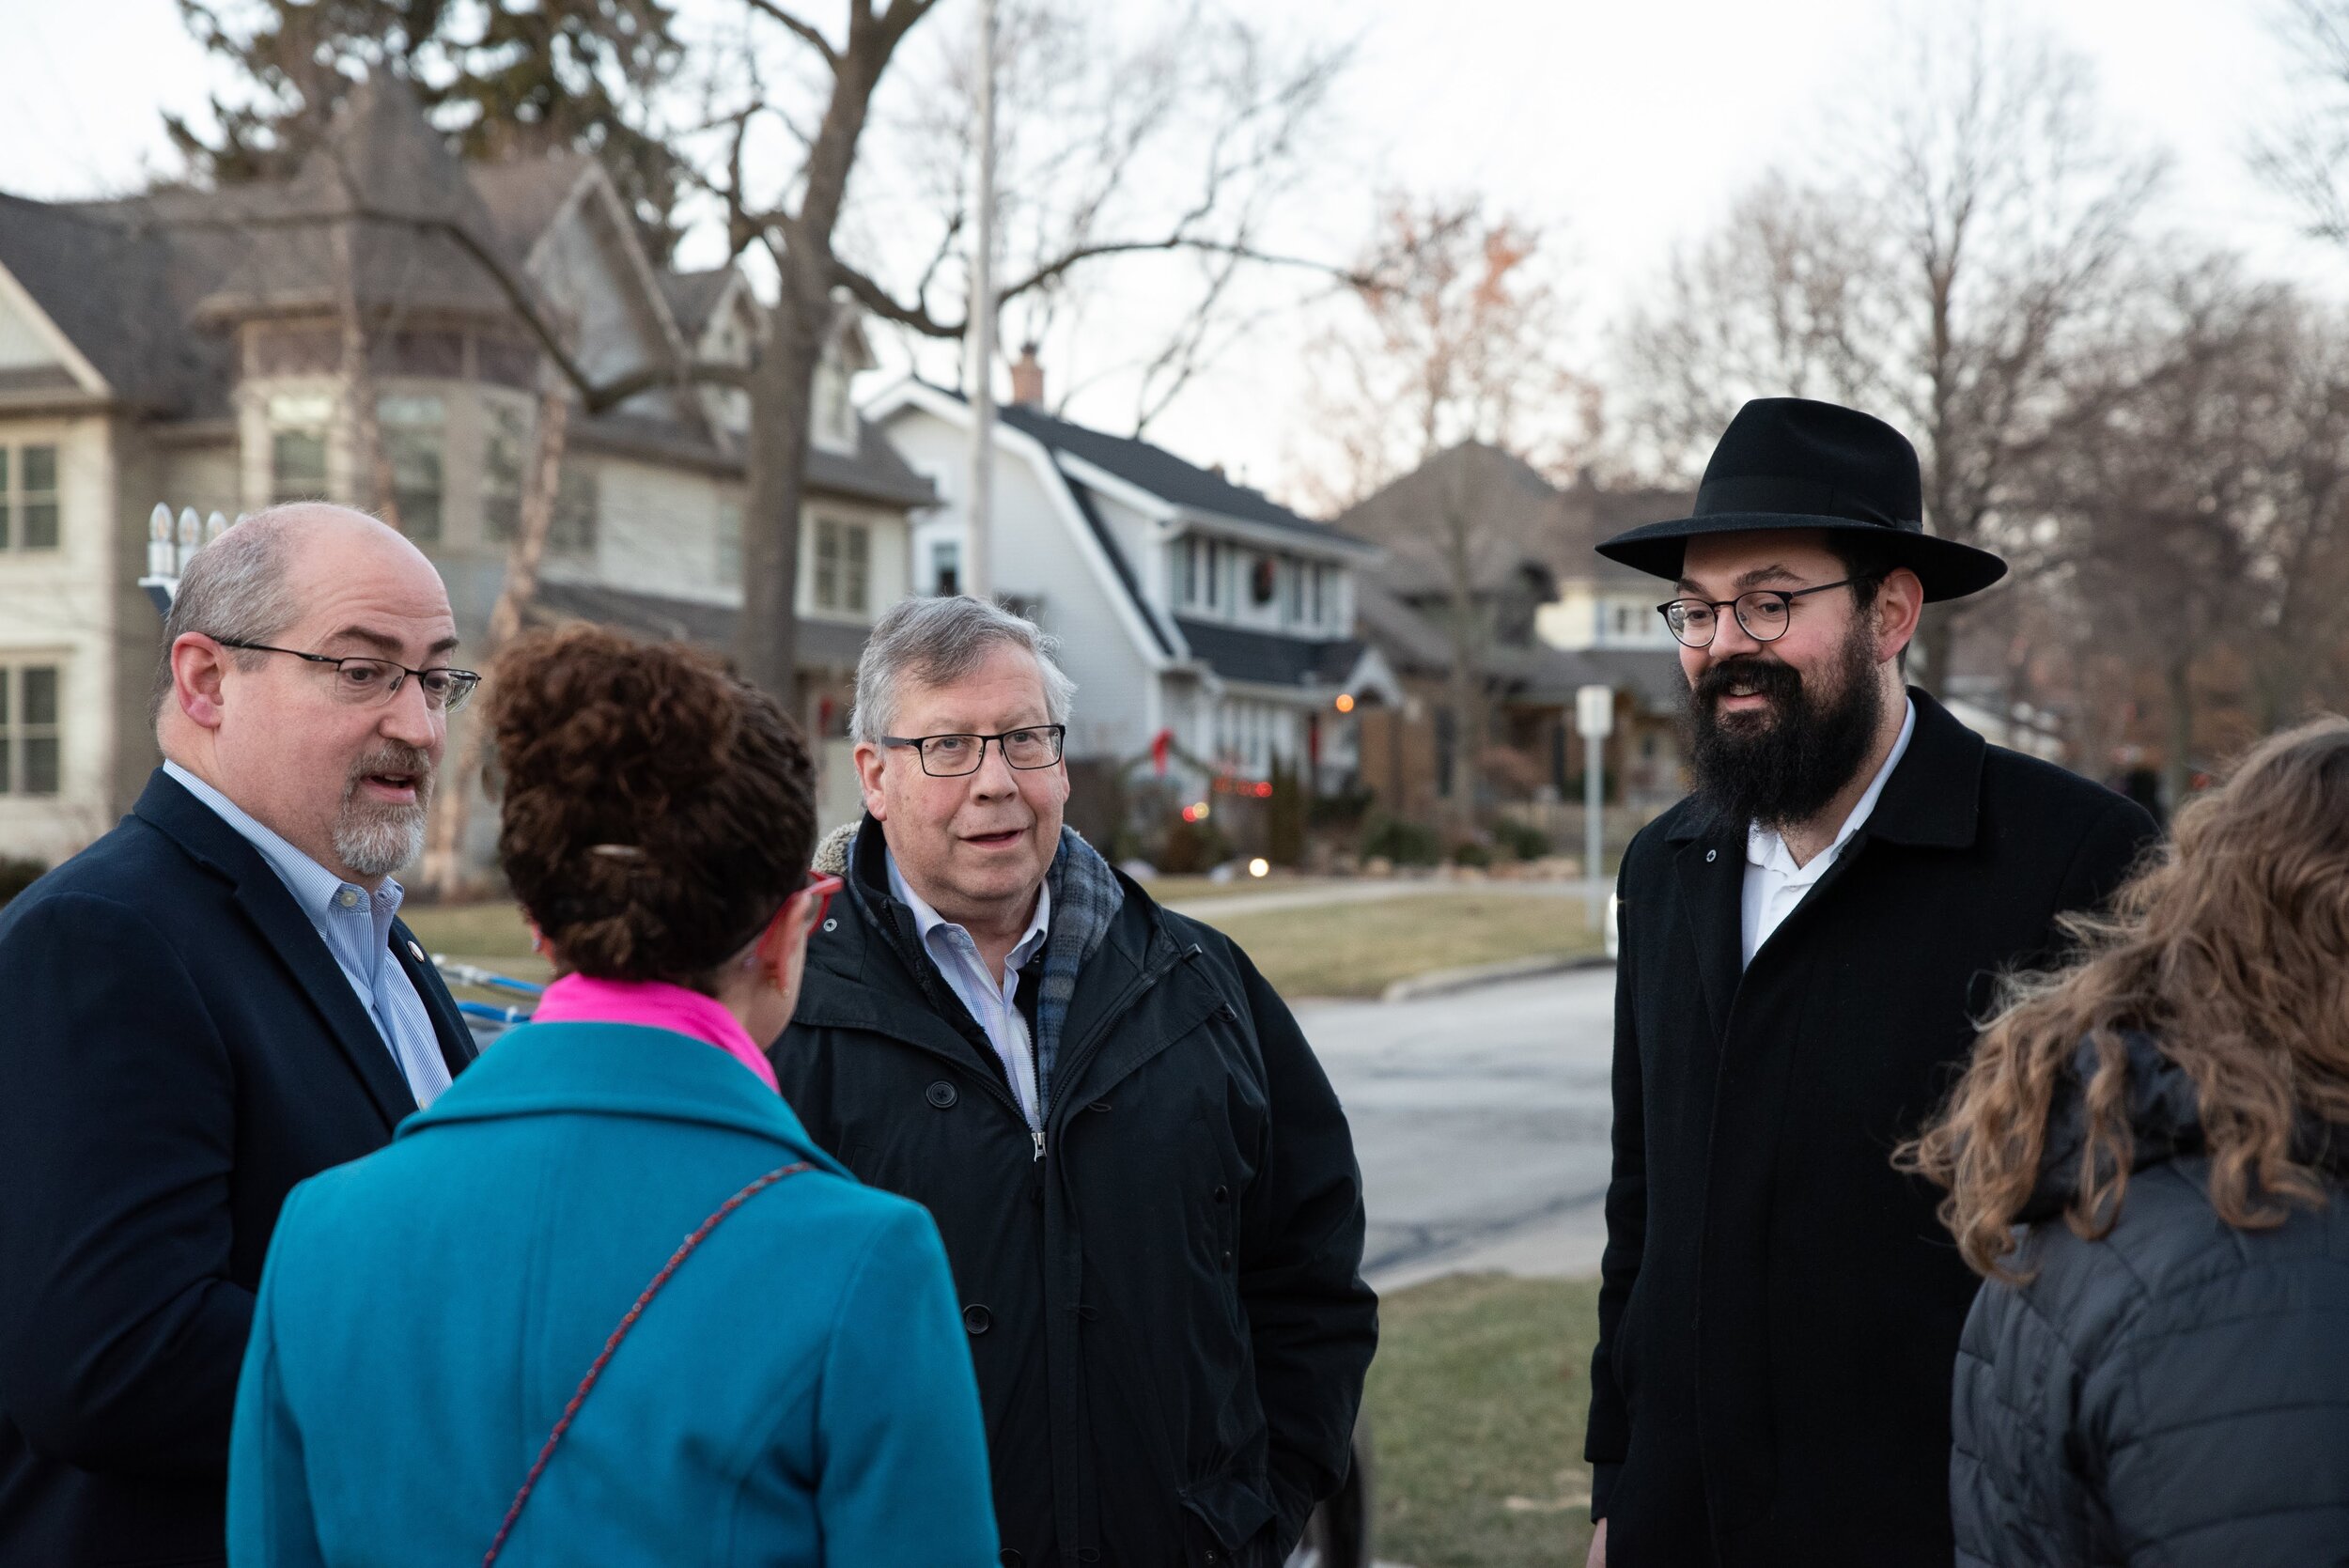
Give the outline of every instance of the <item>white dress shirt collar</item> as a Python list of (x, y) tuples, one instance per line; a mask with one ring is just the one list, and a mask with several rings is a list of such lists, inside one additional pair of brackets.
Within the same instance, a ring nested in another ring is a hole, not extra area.
[(1780, 833), (1758, 823), (1750, 824), (1742, 907), (1743, 961), (1750, 966), (1756, 952), (1808, 893), (1834, 864), (1845, 844), (1870, 817), (1890, 776), (1906, 753), (1916, 726), (1914, 699), (1906, 699), (1905, 719), (1893, 747), (1829, 845), (1805, 863), (1797, 866)]

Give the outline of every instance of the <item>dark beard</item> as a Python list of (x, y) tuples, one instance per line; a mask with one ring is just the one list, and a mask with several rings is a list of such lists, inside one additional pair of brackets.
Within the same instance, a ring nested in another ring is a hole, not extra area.
[[(1835, 691), (1823, 696), (1809, 688), (1795, 667), (1763, 656), (1745, 656), (1714, 665), (1691, 687), (1687, 711), (1695, 784), (1691, 799), (1705, 829), (1744, 833), (1751, 822), (1776, 831), (1812, 819), (1850, 783), (1868, 758), (1886, 710), (1868, 627), (1857, 622), (1837, 660)], [(1768, 711), (1721, 716), (1717, 704), (1732, 684), (1750, 684), (1771, 702)]]

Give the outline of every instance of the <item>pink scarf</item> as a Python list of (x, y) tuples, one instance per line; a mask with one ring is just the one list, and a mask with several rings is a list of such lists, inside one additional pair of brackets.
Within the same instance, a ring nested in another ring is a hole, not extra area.
[(663, 1030), (698, 1039), (720, 1049), (755, 1074), (770, 1090), (779, 1093), (777, 1077), (762, 1050), (728, 1009), (710, 997), (669, 983), (600, 980), (574, 973), (550, 984), (533, 1016), (533, 1021), (616, 1023)]

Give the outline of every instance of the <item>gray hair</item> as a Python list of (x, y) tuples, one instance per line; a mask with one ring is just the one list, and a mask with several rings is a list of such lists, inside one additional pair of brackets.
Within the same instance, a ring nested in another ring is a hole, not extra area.
[[(171, 648), (179, 636), (194, 631), (224, 641), (270, 642), (295, 620), (300, 611), (288, 581), (294, 552), (289, 549), (285, 523), (288, 515), (316, 506), (311, 503), (269, 508), (241, 520), (195, 554), (181, 576), (164, 622), (161, 656), (150, 701), (150, 719), (159, 719), (172, 690)], [(231, 655), (241, 669), (252, 670), (264, 656), (240, 650)]]
[(1077, 686), (1051, 659), (1057, 644), (1033, 622), (974, 597), (957, 596), (908, 598), (886, 611), (874, 627), (858, 663), (850, 735), (857, 740), (877, 744), (894, 726), (900, 688), (907, 675), (924, 686), (942, 686), (971, 674), (997, 645), (1013, 645), (1031, 654), (1038, 665), (1050, 722), (1066, 723)]

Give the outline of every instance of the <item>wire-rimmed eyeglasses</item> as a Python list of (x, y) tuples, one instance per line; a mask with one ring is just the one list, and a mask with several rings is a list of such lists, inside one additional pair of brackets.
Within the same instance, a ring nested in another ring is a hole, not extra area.
[(377, 706), (390, 701), (410, 675), (415, 676), (428, 708), (452, 713), (464, 706), (482, 677), (475, 672), (443, 666), (418, 670), (390, 660), (367, 656), (335, 657), (225, 638), (213, 638), (224, 646), (288, 655), (317, 664), (331, 666), (336, 671), (334, 688), (337, 699), (353, 706)]
[(1722, 602), (1680, 598), (1656, 606), (1677, 642), (1693, 648), (1709, 647), (1719, 631), (1719, 611), (1729, 608), (1742, 629), (1756, 642), (1772, 642), (1784, 635), (1791, 622), (1792, 600), (1805, 596), (1874, 580), (1871, 573), (1795, 590), (1756, 589)]
[(1050, 767), (1061, 760), (1066, 725), (1050, 724), (1015, 729), (996, 735), (943, 734), (917, 737), (881, 737), (883, 746), (916, 749), (924, 771), (930, 776), (952, 777), (972, 774), (983, 767), (988, 742), (994, 742), (1006, 764), (1014, 769), (1030, 770)]

